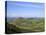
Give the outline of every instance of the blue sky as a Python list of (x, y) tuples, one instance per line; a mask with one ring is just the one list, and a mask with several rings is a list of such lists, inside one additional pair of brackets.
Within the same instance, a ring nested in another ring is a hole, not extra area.
[(30, 2), (35, 2), (44, 3), (44, 0), (5, 0), (8, 1), (19, 1)]
[(39, 3), (27, 2), (22, 2), (12, 1), (8, 1), (7, 4), (7, 17), (44, 17), (44, 3)]

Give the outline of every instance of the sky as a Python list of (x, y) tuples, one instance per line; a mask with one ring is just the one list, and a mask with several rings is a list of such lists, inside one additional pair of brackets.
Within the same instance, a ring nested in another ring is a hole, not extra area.
[(35, 2), (44, 3), (44, 0), (6, 0), (9, 1), (19, 1), (30, 2)]
[(30, 2), (22, 2), (18, 1), (20, 2), (16, 1), (8, 1), (7, 4), (7, 17), (44, 17), (44, 3), (40, 3)]

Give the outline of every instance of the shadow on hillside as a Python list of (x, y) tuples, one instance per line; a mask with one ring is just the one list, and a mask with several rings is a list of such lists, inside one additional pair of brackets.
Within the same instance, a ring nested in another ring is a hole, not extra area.
[(21, 33), (20, 29), (15, 26), (11, 24), (7, 23), (7, 28), (5, 33), (8, 34), (19, 33)]

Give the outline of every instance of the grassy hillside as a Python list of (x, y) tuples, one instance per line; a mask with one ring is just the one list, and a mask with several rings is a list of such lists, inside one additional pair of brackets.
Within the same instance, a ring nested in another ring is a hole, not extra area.
[[(16, 33), (21, 32), (23, 33), (28, 32), (43, 32), (44, 30), (44, 18), (16, 18), (18, 19), (8, 22), (9, 25), (6, 27), (9, 28), (9, 30), (12, 26), (12, 28), (14, 31), (14, 32), (10, 30), (10, 32)], [(8, 33), (9, 33), (9, 32), (8, 31)], [(8, 26), (9, 26), (9, 27), (8, 27)]]

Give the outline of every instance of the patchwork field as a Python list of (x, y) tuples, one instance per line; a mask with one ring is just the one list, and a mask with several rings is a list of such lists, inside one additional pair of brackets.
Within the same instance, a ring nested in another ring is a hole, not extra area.
[(19, 17), (21, 18), (14, 18), (14, 21), (13, 18), (9, 19), (7, 19), (7, 33), (22, 33), (35, 32), (44, 32), (44, 26), (45, 22), (44, 24), (44, 18), (25, 18)]

